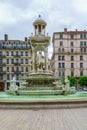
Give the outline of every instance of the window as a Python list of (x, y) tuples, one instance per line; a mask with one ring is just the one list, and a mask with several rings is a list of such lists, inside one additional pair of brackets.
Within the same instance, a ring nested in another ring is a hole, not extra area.
[(61, 56), (58, 56), (58, 60), (61, 60)]
[(9, 72), (9, 67), (7, 67), (7, 72)]
[(16, 56), (18, 56), (18, 51), (16, 51)]
[(64, 38), (63, 37), (63, 34), (60, 34), (60, 39)]
[(83, 41), (81, 41), (80, 44), (80, 46), (83, 46)]
[(63, 56), (58, 56), (58, 60), (65, 60), (65, 57)]
[(7, 80), (10, 80), (10, 77), (11, 76), (7, 75)]
[(64, 42), (60, 41), (60, 46), (63, 46), (63, 43)]
[(2, 56), (2, 52), (0, 50), (0, 56)]
[(6, 56), (9, 56), (9, 52), (7, 50)]
[(59, 77), (61, 77), (65, 76), (65, 72), (61, 71), (59, 71)]
[(74, 51), (74, 49), (71, 49), (72, 54)]
[(80, 56), (80, 60), (83, 60), (83, 56)]
[(0, 72), (2, 72), (2, 67), (0, 67)]
[(80, 52), (83, 52), (83, 48), (80, 48)]
[(2, 59), (0, 59), (0, 64), (2, 64)]
[(71, 63), (71, 68), (74, 68), (74, 63)]
[(71, 61), (75, 60), (74, 59), (74, 56), (71, 56)]
[(74, 76), (74, 71), (71, 71), (71, 76)]
[(83, 71), (80, 71), (80, 76), (83, 76)]
[(3, 80), (3, 75), (0, 75), (0, 80)]
[(74, 46), (74, 43), (72, 42), (70, 42), (70, 46)]
[(7, 59), (7, 64), (9, 64), (9, 59)]
[(80, 34), (80, 38), (85, 39), (86, 39), (86, 34)]
[(21, 59), (21, 64), (23, 64), (23, 59)]
[(59, 47), (58, 52), (61, 52), (61, 48), (60, 49)]
[(84, 48), (84, 52), (86, 52), (86, 48)]
[(62, 52), (64, 52), (64, 48), (62, 48)]
[(12, 67), (12, 72), (14, 72), (14, 67)]
[(59, 63), (58, 67), (61, 68), (65, 68), (65, 63)]
[(26, 67), (26, 72), (28, 72), (28, 67)]
[(62, 60), (65, 60), (65, 56), (62, 56)]
[(23, 56), (23, 51), (21, 51), (21, 56)]
[(73, 39), (74, 37), (73, 33), (72, 35), (71, 33), (70, 38)]
[(28, 51), (26, 51), (25, 54), (25, 56), (28, 56)]
[(14, 56), (14, 53), (15, 52), (11, 51), (11, 56)]
[(86, 46), (86, 41), (84, 41), (84, 46)]
[(16, 78), (16, 80), (19, 80), (19, 75), (17, 73)]
[(83, 68), (83, 63), (80, 63), (80, 68)]

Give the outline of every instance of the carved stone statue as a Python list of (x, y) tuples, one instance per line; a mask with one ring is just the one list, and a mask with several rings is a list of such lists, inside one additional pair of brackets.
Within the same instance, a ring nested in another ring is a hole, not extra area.
[(43, 70), (44, 68), (44, 61), (45, 63), (44, 57), (41, 51), (39, 51), (39, 53), (37, 55), (36, 62), (37, 66), (37, 70)]
[(8, 89), (13, 90), (18, 90), (18, 86), (16, 84), (16, 77), (13, 77), (13, 78), (10, 83), (10, 88)]

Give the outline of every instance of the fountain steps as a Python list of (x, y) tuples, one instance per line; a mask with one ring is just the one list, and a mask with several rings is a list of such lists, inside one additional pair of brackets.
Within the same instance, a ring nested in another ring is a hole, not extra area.
[(37, 96), (40, 95), (60, 95), (64, 92), (61, 90), (25, 90), (11, 91), (12, 90), (8, 91), (10, 90), (5, 91), (9, 94), (16, 95), (26, 95), (27, 96), (34, 95), (32, 96), (37, 95)]

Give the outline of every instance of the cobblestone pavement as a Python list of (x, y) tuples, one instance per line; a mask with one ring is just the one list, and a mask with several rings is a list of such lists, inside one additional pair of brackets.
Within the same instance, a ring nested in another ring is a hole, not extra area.
[(54, 109), (38, 110), (2, 110), (1, 108), (0, 113), (0, 130), (87, 130), (87, 108), (79, 108), (77, 109)]

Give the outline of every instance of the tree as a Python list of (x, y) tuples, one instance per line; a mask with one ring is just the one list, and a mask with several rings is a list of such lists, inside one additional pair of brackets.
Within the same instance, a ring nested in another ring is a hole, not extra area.
[(87, 86), (87, 76), (84, 76), (80, 77), (80, 78), (78, 82), (81, 86)]
[(76, 78), (73, 76), (68, 76), (68, 78), (70, 82), (70, 86), (74, 86), (76, 83)]

